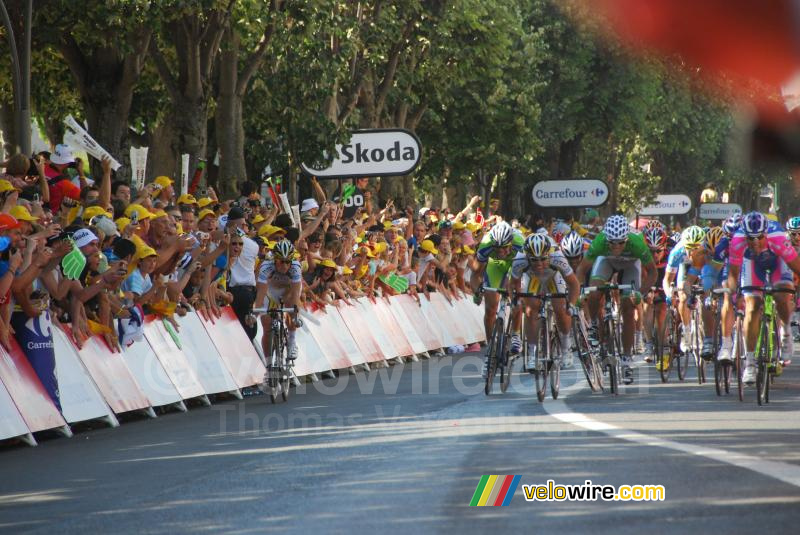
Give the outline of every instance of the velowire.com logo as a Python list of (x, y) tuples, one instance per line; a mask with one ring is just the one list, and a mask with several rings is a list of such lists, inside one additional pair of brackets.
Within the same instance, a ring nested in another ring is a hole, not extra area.
[(472, 506), (509, 506), (520, 481), (521, 475), (483, 475), (478, 484), (469, 505)]

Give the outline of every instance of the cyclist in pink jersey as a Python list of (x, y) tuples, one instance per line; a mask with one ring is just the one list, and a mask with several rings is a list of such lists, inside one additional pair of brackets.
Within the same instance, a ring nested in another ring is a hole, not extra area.
[[(769, 272), (769, 283), (775, 287), (794, 288), (792, 272), (800, 273), (800, 258), (780, 224), (769, 220), (760, 212), (751, 212), (744, 216), (742, 224), (732, 237), (729, 250), (730, 255), (728, 284), (730, 288), (745, 287), (764, 287)], [(758, 291), (743, 291), (745, 302), (744, 332), (745, 338), (745, 369), (743, 379), (747, 384), (755, 381), (755, 358), (754, 354), (760, 323), (762, 297)], [(793, 345), (789, 328), (790, 316), (793, 308), (790, 294), (781, 293), (774, 296), (777, 310), (782, 326), (782, 351), (786, 360), (792, 356)]]

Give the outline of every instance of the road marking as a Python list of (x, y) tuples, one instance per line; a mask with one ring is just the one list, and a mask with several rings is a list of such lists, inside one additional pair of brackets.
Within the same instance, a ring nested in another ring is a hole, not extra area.
[(560, 421), (588, 430), (602, 433), (614, 438), (648, 446), (660, 447), (708, 458), (712, 460), (729, 464), (761, 474), (800, 488), (800, 466), (776, 461), (772, 461), (723, 449), (700, 446), (661, 438), (630, 430), (592, 418), (585, 414), (569, 409), (563, 400), (570, 394), (588, 388), (588, 384), (584, 378), (583, 381), (570, 386), (563, 393), (562, 399), (546, 401), (542, 405), (547, 413)]

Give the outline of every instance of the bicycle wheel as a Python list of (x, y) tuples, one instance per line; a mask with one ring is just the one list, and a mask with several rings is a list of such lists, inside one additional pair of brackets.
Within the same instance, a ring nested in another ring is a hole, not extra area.
[(759, 349), (757, 357), (757, 372), (756, 376), (757, 396), (757, 402), (759, 406), (766, 404), (767, 391), (769, 386), (768, 366), (769, 358), (769, 343), (767, 327), (767, 321), (762, 319), (758, 345)]
[(560, 370), (562, 362), (562, 350), (556, 328), (554, 328), (550, 337), (550, 370), (548, 373), (550, 381), (550, 386), (552, 398), (555, 400), (558, 396), (560, 388)]
[[(718, 360), (718, 354), (721, 343), (721, 322), (718, 316), (713, 341), (713, 356), (715, 384), (716, 394), (721, 397), (723, 391), (728, 392), (725, 386), (726, 376), (726, 366)], [(729, 380), (729, 369), (727, 375)]]
[(660, 362), (659, 371), (662, 382), (665, 383), (669, 382), (673, 366), (672, 364), (677, 360), (676, 350), (677, 350), (675, 334), (676, 329), (674, 320), (672, 315), (672, 311), (668, 311), (665, 320), (664, 338), (661, 344), (661, 351), (656, 362)]
[(495, 373), (496, 373), (497, 365), (498, 348), (500, 341), (499, 339), (502, 335), (502, 326), (500, 320), (496, 320), (488, 346), (488, 352), (487, 357), (489, 361), (485, 383), (485, 395), (490, 395), (492, 391)]
[(506, 348), (506, 343), (510, 344), (510, 340), (507, 336), (503, 336), (503, 346), (499, 354), (500, 356), (498, 367), (500, 371), (500, 385), (502, 394), (506, 392), (510, 383), (512, 365), (519, 355), (519, 354), (510, 357)]
[(280, 357), (282, 350), (282, 341), (277, 333), (273, 332), (271, 336), (271, 352), (268, 370), (268, 386), (271, 403), (276, 403), (278, 394), (280, 373)]
[(600, 388), (597, 382), (597, 377), (596, 372), (591, 354), (589, 350), (589, 345), (578, 325), (579, 317), (574, 317), (572, 327), (573, 341), (578, 352), (578, 357), (586, 379), (592, 391), (597, 392)]
[(535, 364), (535, 368), (534, 373), (537, 397), (540, 402), (543, 402), (545, 398), (547, 385), (547, 378), (550, 359), (548, 337), (549, 339), (548, 329), (545, 321), (540, 321), (539, 330), (537, 337)]
[[(280, 355), (281, 359), (280, 364), (281, 375), (280, 384), (281, 395), (285, 403), (289, 398), (289, 394), (291, 378), (291, 367), (288, 358), (288, 346), (284, 344)], [(284, 340), (286, 340), (285, 334), (284, 332)]]
[(606, 332), (610, 334), (607, 338), (607, 347), (606, 364), (609, 376), (610, 392), (615, 395), (618, 395), (619, 391), (619, 382), (617, 356), (618, 349), (616, 346), (615, 328), (612, 320), (609, 320), (606, 324)]
[(676, 329), (675, 346), (677, 348), (676, 357), (676, 363), (679, 380), (684, 381), (688, 372), (689, 354), (690, 351), (685, 352), (681, 350), (680, 345), (683, 335), (684, 326), (680, 323)]
[(740, 319), (737, 319), (733, 329), (733, 361), (737, 384), (738, 395), (740, 402), (744, 401), (744, 385), (742, 381), (743, 368), (742, 361), (744, 350), (743, 341), (741, 333), (741, 323)]
[(692, 347), (696, 369), (698, 384), (702, 385), (704, 382), (704, 360), (702, 357), (702, 347), (703, 343), (702, 336), (700, 329), (699, 313), (696, 309), (693, 313), (693, 320)]

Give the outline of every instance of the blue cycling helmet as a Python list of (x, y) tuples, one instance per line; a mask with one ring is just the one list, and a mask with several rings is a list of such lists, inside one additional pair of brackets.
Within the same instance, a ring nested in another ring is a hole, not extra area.
[(800, 230), (800, 217), (791, 217), (787, 222), (786, 227), (788, 231), (796, 231)]
[(740, 228), (742, 220), (742, 214), (737, 212), (727, 218), (724, 222), (722, 226), (725, 233), (729, 235), (732, 235)]
[(743, 216), (742, 227), (747, 236), (757, 236), (766, 233), (768, 226), (768, 219), (762, 213), (753, 211)]

